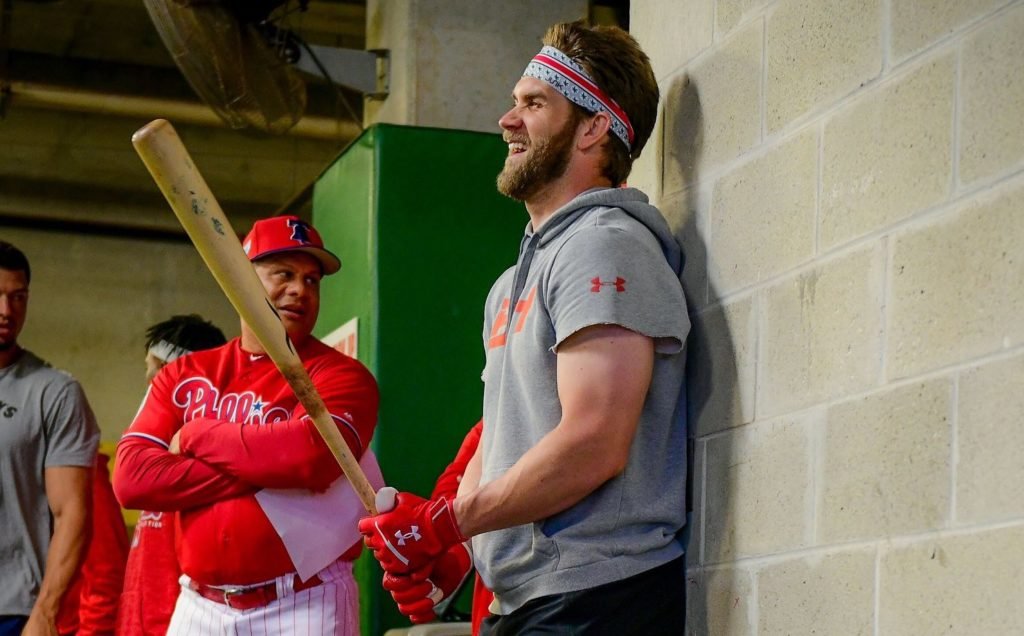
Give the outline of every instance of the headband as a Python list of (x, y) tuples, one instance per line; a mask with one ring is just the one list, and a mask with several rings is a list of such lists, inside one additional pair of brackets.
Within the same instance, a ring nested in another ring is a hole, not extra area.
[(148, 352), (165, 363), (169, 363), (174, 360), (184, 355), (191, 353), (188, 349), (174, 345), (164, 340), (160, 340), (151, 346)]
[(631, 150), (634, 133), (628, 117), (624, 110), (596, 84), (581, 66), (560, 50), (550, 46), (544, 46), (528, 65), (522, 76), (539, 79), (547, 83), (570, 101), (590, 112), (606, 112), (611, 120), (611, 131), (625, 143), (627, 150)]

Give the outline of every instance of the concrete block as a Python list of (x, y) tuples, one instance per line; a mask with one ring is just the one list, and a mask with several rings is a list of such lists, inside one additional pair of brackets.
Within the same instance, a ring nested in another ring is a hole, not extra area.
[(1021, 122), (1024, 104), (1024, 4), (1016, 7), (964, 40), (962, 58), (962, 97), (959, 174), (961, 182), (968, 183), (1002, 173), (1024, 160), (1024, 127)]
[(799, 634), (868, 635), (873, 633), (875, 549), (859, 550), (800, 558), (766, 566), (756, 574), (759, 623), (757, 633), (762, 636)]
[(650, 58), (654, 72), (660, 82), (712, 44), (714, 25), (714, 0), (691, 0), (685, 3), (680, 3), (673, 0), (650, 0), (642, 3), (632, 3), (630, 7), (630, 32), (637, 40)]
[(1021, 415), (1024, 411), (1024, 355), (1007, 360), (989, 363), (962, 373), (959, 380), (957, 431), (958, 461), (956, 468), (956, 518), (958, 523), (976, 523), (984, 521), (1024, 517), (1024, 500), (1021, 496), (1020, 486), (1024, 481), (1024, 428), (1021, 424)]
[(950, 495), (951, 426), (949, 421), (952, 386), (948, 378), (906, 386), (836, 405), (829, 409), (825, 443), (822, 499), (819, 503), (819, 543), (888, 537), (896, 534), (942, 528), (948, 520)]
[(716, 36), (724, 35), (750, 16), (762, 9), (766, 5), (772, 0), (718, 0), (716, 10)]
[(767, 19), (767, 56), (766, 119), (769, 132), (780, 130), (797, 118), (811, 111), (832, 103), (878, 75), (882, 70), (881, 15), (881, 0), (782, 0)]
[(982, 194), (961, 207), (943, 215), (927, 226), (910, 229), (895, 237), (892, 257), (887, 347), (887, 373), (890, 378), (899, 378), (967, 360), (1024, 342), (1024, 285), (1024, 259), (1020, 256), (1024, 240), (1024, 180), (1019, 179), (1005, 187)]
[(702, 436), (753, 421), (755, 389), (755, 359), (757, 331), (756, 315), (752, 295), (723, 306), (717, 306), (692, 316), (692, 331), (688, 341), (687, 376), (687, 394), (691, 425), (698, 434)]
[(954, 107), (955, 64), (951, 54), (928, 62), (896, 81), (879, 86), (838, 113), (825, 125), (823, 152), (820, 241), (823, 248), (852, 239), (910, 216), (922, 209), (945, 200), (952, 190), (952, 126)]
[(667, 120), (665, 147), (667, 165), (685, 165), (690, 162), (696, 163), (693, 170), (670, 170), (665, 177), (665, 190), (670, 192), (688, 184), (682, 178), (695, 176), (698, 170), (709, 171), (737, 157), (757, 144), (761, 137), (761, 103), (763, 22), (758, 20), (738, 32), (687, 69), (689, 84), (686, 91), (670, 91), (666, 96), (666, 112), (680, 114)]
[(705, 563), (721, 563), (749, 556), (769, 554), (803, 547), (808, 544), (809, 507), (812, 495), (808, 433), (809, 417), (779, 419), (755, 424), (707, 440), (705, 499)]
[(696, 573), (687, 577), (687, 618), (684, 632), (686, 636), (752, 636), (755, 632), (751, 617), (754, 610), (752, 594), (753, 584), (751, 574), (742, 568), (723, 567)]
[(1007, 0), (972, 0), (968, 2), (961, 0), (899, 0), (891, 3), (890, 16), (890, 42), (892, 62), (897, 63), (914, 54), (963, 27), (970, 22), (1004, 4)]
[[(364, 100), (363, 122), (368, 126), (375, 123), (413, 124), (413, 109), (416, 98), (416, 39), (410, 36), (415, 21), (414, 4), (410, 2), (395, 3), (384, 0), (367, 0), (366, 17), (366, 49), (389, 49), (389, 96), (384, 100)], [(514, 78), (509, 76), (508, 81), (515, 82)]]
[(1022, 580), (1021, 565), (1024, 561), (1024, 527), (1016, 526), (955, 536), (944, 536), (923, 539), (909, 546), (890, 549), (883, 553), (881, 561), (879, 599), (879, 634), (940, 634), (953, 636), (1004, 635), (1024, 633), (1024, 603), (1020, 602)]
[(710, 215), (711, 237), (709, 265), (709, 280), (721, 295), (769, 278), (808, 260), (814, 252), (815, 205), (817, 176), (818, 136), (816, 130), (808, 130), (786, 141), (766, 154), (738, 168), (721, 178), (714, 186)]
[(788, 279), (766, 290), (758, 369), (757, 417), (788, 412), (866, 389), (877, 383), (881, 364), (883, 287), (885, 253), (882, 246), (875, 245), (824, 263), (814, 269)]

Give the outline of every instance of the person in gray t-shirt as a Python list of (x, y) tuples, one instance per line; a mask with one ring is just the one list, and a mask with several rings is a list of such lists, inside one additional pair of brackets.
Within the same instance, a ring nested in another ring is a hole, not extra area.
[(426, 501), (408, 493), (396, 493), (394, 507), (382, 499), (382, 513), (359, 522), (367, 544), (389, 574), (388, 589), (398, 588), (394, 577), (405, 575), (410, 589), (424, 576), (433, 576), (452, 546), (471, 537), (475, 565), (496, 599), (480, 633), (682, 634), (685, 603), (683, 530), (686, 522), (686, 446), (684, 344), (690, 327), (680, 279), (683, 255), (663, 217), (642, 192), (621, 186), (654, 127), (659, 93), (648, 58), (624, 30), (571, 24), (554, 25), (513, 91), (513, 106), (499, 121), (509, 153), (497, 183), (501, 193), (524, 202), (530, 218), (516, 264), (498, 279), (486, 300), (483, 339), (485, 353), (482, 440), (454, 499)]
[(92, 412), (78, 383), (66, 373), (51, 368), (36, 356), (18, 345), (17, 338), (25, 322), (29, 295), (30, 267), (23, 253), (8, 242), (0, 241), (0, 634), (56, 634), (55, 619), (62, 598), (84, 553), (91, 502), (90, 480), (100, 434)]

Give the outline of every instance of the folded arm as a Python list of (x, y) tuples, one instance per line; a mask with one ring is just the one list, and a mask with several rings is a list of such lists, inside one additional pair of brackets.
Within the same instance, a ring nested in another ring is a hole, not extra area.
[(114, 484), (114, 490), (118, 500), (124, 508), (160, 511), (174, 511), (197, 507), (256, 492), (259, 487), (222, 472), (200, 460), (174, 455), (157, 440), (128, 433), (118, 444)]
[[(323, 491), (341, 475), (341, 470), (330, 450), (303, 409), (299, 407), (291, 420), (255, 425), (248, 425), (201, 418), (189, 422), (180, 430), (179, 441), (182, 454), (198, 459), (222, 471), (249, 483), (268, 488), (301, 488)], [(378, 396), (376, 384), (369, 372), (361, 367), (350, 372), (313, 379), (332, 418), (356, 459), (360, 458), (371, 438), (376, 424)]]

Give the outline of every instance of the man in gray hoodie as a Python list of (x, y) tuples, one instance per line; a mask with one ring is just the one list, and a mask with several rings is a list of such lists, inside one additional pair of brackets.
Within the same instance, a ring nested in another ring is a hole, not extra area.
[(631, 36), (620, 30), (571, 24), (554, 25), (513, 91), (513, 107), (499, 120), (510, 152), (498, 180), (499, 191), (525, 203), (529, 219), (517, 262), (493, 286), (486, 302), (483, 340), (486, 351), (482, 440), (454, 500), (427, 500), (400, 492), (392, 509), (360, 522), (366, 541), (387, 572), (417, 581), (434, 575), (442, 554), (471, 537), (475, 563), (496, 601), (481, 633), (682, 634), (685, 606), (683, 529), (685, 524), (686, 440), (684, 381), (684, 345), (689, 325), (680, 278), (682, 253), (660, 213), (640, 191), (621, 187), (654, 126), (659, 91), (648, 59)]

